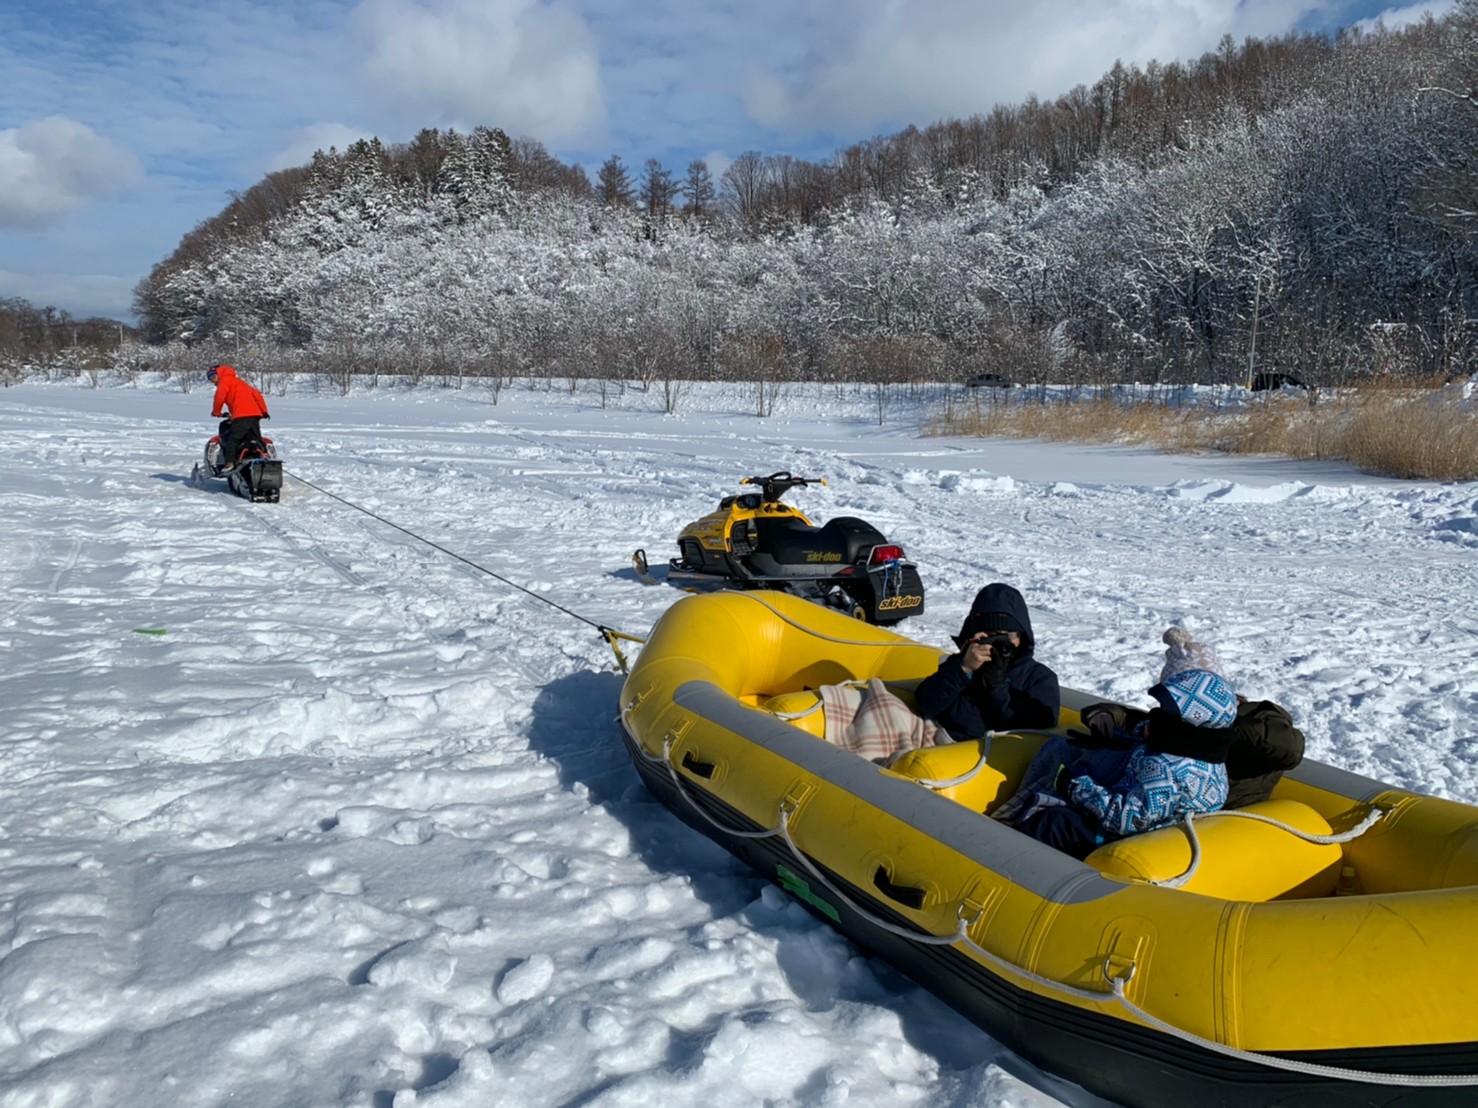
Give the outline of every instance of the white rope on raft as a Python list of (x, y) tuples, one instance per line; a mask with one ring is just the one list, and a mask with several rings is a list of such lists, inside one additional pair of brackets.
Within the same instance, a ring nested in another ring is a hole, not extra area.
[[(1309, 842), (1324, 845), (1346, 843), (1362, 835), (1386, 814), (1382, 809), (1374, 808), (1354, 827), (1345, 832), (1326, 835), (1309, 832), (1264, 815), (1236, 809), (1203, 814), (1243, 818), (1265, 823)], [(1180, 823), (1190, 841), (1191, 859), (1187, 869), (1179, 876), (1158, 880), (1150, 880), (1150, 884), (1162, 887), (1179, 888), (1189, 881), (1197, 871), (1202, 858), (1201, 845), (1194, 826), (1194, 813), (1187, 812)]]
[[(1127, 996), (1127, 987), (1136, 970), (1133, 962), (1122, 976), (1111, 975), (1107, 958), (1101, 970), (1109, 991), (1081, 988), (1035, 973), (982, 947), (968, 933), (978, 916), (970, 917), (963, 902), (956, 908), (956, 930), (949, 935), (937, 935), (899, 926), (879, 917), (850, 898), (829, 879), (795, 843), (788, 825), (796, 805), (787, 800), (780, 803), (777, 826), (768, 830), (752, 832), (734, 830), (720, 823), (693, 801), (669, 756), (674, 740), (669, 737), (660, 756), (649, 755), (638, 743), (634, 744), (644, 760), (665, 766), (679, 795), (695, 811), (723, 833), (741, 838), (758, 839), (780, 836), (803, 868), (844, 905), (872, 926), (921, 945), (946, 946), (961, 943), (986, 962), (1050, 991), (1090, 1003), (1112, 1000), (1143, 1023), (1190, 1044), (1236, 1060), (1315, 1077), (1387, 1086), (1433, 1088), (1478, 1086), (1478, 1075), (1402, 1074), (1360, 1070), (1301, 1061), (1235, 1047), (1206, 1038), (1162, 1020), (1136, 1004)], [(1384, 813), (1375, 812), (1358, 828), (1339, 836), (1314, 836), (1311, 840), (1345, 841), (1368, 828)], [(1251, 813), (1228, 813), (1278, 824), (1274, 821)], [(1309, 834), (1289, 827), (1292, 832), (1306, 838)]]

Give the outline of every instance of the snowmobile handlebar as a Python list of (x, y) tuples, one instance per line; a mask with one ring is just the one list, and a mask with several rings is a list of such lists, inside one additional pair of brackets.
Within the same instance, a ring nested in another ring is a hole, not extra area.
[(791, 488), (809, 485), (827, 486), (826, 478), (810, 478), (795, 476), (788, 471), (779, 471), (766, 476), (747, 476), (741, 479), (741, 485), (760, 485), (763, 501), (777, 501)]

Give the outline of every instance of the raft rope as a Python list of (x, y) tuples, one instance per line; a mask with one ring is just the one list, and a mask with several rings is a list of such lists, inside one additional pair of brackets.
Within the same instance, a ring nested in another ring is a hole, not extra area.
[(629, 673), (627, 661), (619, 645), (619, 641), (628, 641), (640, 644), (647, 642), (645, 638), (622, 632), (581, 615), (473, 561), (362, 506), (332, 492), (294, 473), (284, 470), (286, 475), (332, 499), (441, 552), (488, 576), (597, 630), (614, 652), (620, 671), (624, 674)]
[[(816, 702), (803, 710), (792, 712), (771, 711), (770, 714), (785, 722), (793, 722), (810, 716), (824, 708), (824, 703), (818, 692)], [(853, 681), (844, 683), (847, 687), (856, 688), (866, 688), (866, 682)]]
[(955, 777), (942, 779), (910, 778), (917, 785), (932, 790), (939, 790), (964, 784), (974, 779), (987, 767), (989, 755), (993, 742), (997, 737), (1008, 735), (1040, 735), (1048, 738), (1057, 737), (1056, 732), (1034, 729), (1019, 729), (1010, 731), (1000, 731), (988, 730), (980, 742), (978, 759), (970, 769)]
[[(1362, 835), (1384, 817), (1385, 811), (1379, 808), (1373, 808), (1358, 824), (1346, 832), (1324, 835), (1310, 832), (1261, 814), (1234, 809), (1201, 814), (1243, 818), (1265, 823), (1311, 843), (1325, 845), (1346, 843)], [(1170, 888), (1179, 888), (1189, 881), (1198, 870), (1202, 857), (1201, 844), (1194, 825), (1196, 813), (1186, 812), (1180, 824), (1190, 841), (1191, 859), (1187, 869), (1178, 876), (1159, 880), (1151, 879), (1149, 884)]]
[(779, 823), (775, 828), (752, 832), (732, 829), (716, 819), (692, 799), (671, 760), (671, 749), (675, 739), (667, 738), (661, 756), (650, 755), (639, 743), (633, 744), (643, 759), (655, 765), (659, 764), (665, 767), (678, 793), (690, 807), (707, 821), (725, 834), (740, 838), (755, 840), (782, 836), (792, 853), (805, 868), (849, 907), (868, 918), (874, 925), (899, 936), (927, 945), (950, 945), (959, 940), (959, 935), (937, 936), (899, 927), (887, 921), (874, 917), (855, 904), (816, 870), (812, 862), (796, 845), (789, 831), (788, 822), (797, 805), (789, 799), (782, 800), (779, 809)]
[(951, 778), (910, 778), (919, 786), (935, 791), (962, 785), (972, 780), (982, 772), (987, 765), (990, 749), (998, 732), (988, 730), (980, 743), (978, 761), (964, 773)]
[[(834, 884), (796, 844), (788, 824), (798, 804), (787, 797), (779, 803), (777, 827), (755, 832), (730, 829), (701, 807), (689, 794), (670, 756), (675, 737), (668, 737), (659, 756), (649, 754), (639, 741), (632, 744), (644, 761), (664, 766), (679, 795), (695, 812), (726, 835), (752, 840), (780, 836), (801, 866), (845, 906), (874, 927), (924, 946), (951, 946), (960, 942), (988, 963), (1048, 990), (1090, 1003), (1112, 1000), (1148, 1025), (1185, 1042), (1236, 1060), (1315, 1077), (1398, 1087), (1478, 1087), (1478, 1075), (1403, 1074), (1368, 1071), (1311, 1063), (1233, 1047), (1178, 1027), (1144, 1010), (1126, 995), (1137, 966), (1132, 962), (1122, 975), (1111, 974), (1109, 957), (1100, 969), (1109, 991), (1080, 988), (1031, 971), (982, 947), (968, 932), (981, 916), (979, 908), (972, 917), (963, 902), (956, 908), (956, 929), (952, 934), (938, 935), (895, 925), (860, 905)], [(633, 705), (621, 712), (623, 726)], [(1250, 813), (1247, 818), (1263, 818)]]
[[(816, 693), (817, 699), (814, 703), (803, 709), (791, 712), (776, 711), (771, 709), (765, 709), (768, 714), (786, 722), (794, 722), (808, 717), (824, 709), (825, 703), (817, 689)], [(860, 690), (866, 690), (871, 682), (854, 680), (828, 685), (823, 687), (849, 688)], [(884, 682), (885, 688), (889, 682)]]
[[(1386, 811), (1373, 807), (1360, 822), (1348, 831), (1326, 835), (1314, 833), (1262, 814), (1235, 809), (1201, 813), (1202, 817), (1211, 815), (1242, 818), (1264, 823), (1311, 843), (1325, 845), (1347, 843), (1361, 836), (1384, 817)], [(959, 776), (943, 779), (915, 778), (914, 783), (936, 791), (964, 784), (976, 777), (987, 766), (991, 744), (996, 737), (1005, 734), (1038, 734), (1054, 738), (1055, 732), (1018, 730), (1011, 732), (988, 731), (980, 744), (980, 754), (974, 766)], [(1148, 883), (1159, 887), (1178, 888), (1190, 881), (1198, 870), (1202, 857), (1201, 843), (1195, 828), (1196, 813), (1187, 812), (1178, 825), (1183, 828), (1190, 842), (1191, 860), (1186, 870), (1177, 876), (1164, 879), (1150, 879)], [(801, 713), (776, 713), (777, 717), (784, 719), (809, 713), (813, 708)]]

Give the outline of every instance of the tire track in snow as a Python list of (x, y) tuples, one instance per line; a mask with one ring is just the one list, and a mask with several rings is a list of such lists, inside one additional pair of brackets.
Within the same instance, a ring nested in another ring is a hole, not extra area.
[(252, 504), (233, 494), (234, 507), (248, 515), (257, 524), (290, 550), (306, 555), (339, 576), (348, 583), (361, 587), (369, 585), (365, 578), (326, 551), (318, 539), (310, 537), (305, 540), (294, 535), (273, 516), (281, 508), (282, 502), (275, 504)]
[(19, 594), (20, 583), (28, 576), (41, 559), (41, 545), (32, 538), (24, 539), (25, 553), (10, 572), (10, 580), (4, 591), (6, 599), (0, 609), (5, 623), (9, 624), (32, 602), (28, 599), (22, 599)]

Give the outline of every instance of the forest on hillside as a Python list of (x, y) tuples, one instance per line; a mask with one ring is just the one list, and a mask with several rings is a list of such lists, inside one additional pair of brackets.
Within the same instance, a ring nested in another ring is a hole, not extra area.
[(1090, 87), (855, 143), (822, 163), (747, 151), (715, 178), (701, 161), (680, 170), (650, 160), (637, 172), (613, 156), (594, 177), (557, 161), (536, 141), (482, 126), (468, 132), (425, 130), (403, 145), (366, 140), (266, 177), (188, 234), (136, 290), (143, 338), (135, 361), (250, 354), (261, 367), (505, 378), (948, 380), (995, 370), (1021, 381), (1237, 383), (1270, 368), (1329, 385), (1379, 373), (1471, 373), (1478, 355), (1478, 0), (1463, 0), (1450, 16), (1393, 31), (1230, 41), (1196, 61), (1114, 67)]

